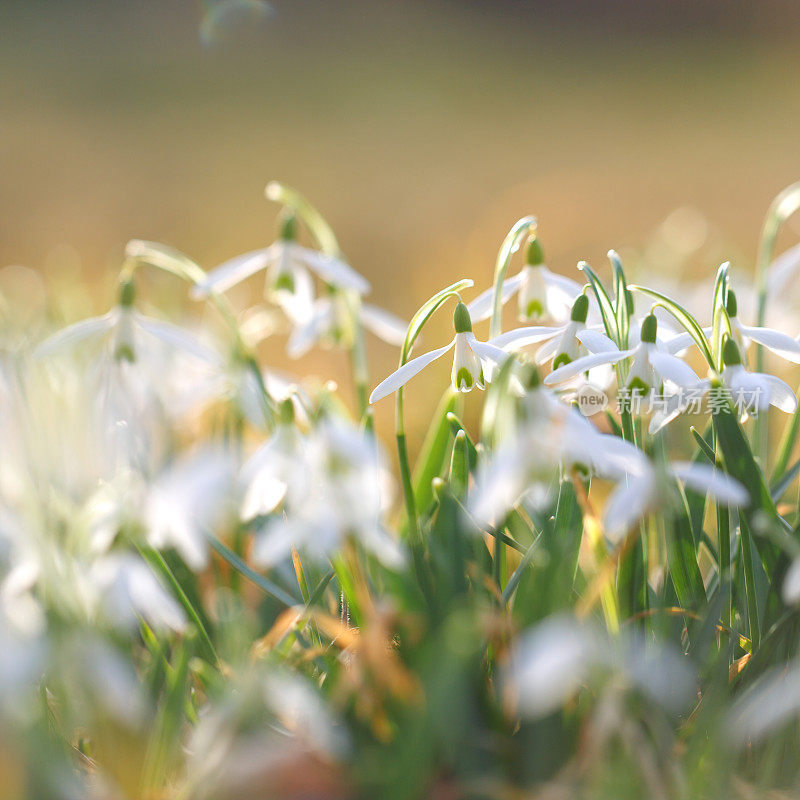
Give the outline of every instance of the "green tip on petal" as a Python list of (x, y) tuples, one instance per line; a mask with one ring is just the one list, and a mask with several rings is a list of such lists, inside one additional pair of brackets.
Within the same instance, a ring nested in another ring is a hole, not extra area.
[(117, 361), (126, 361), (132, 364), (135, 360), (135, 355), (132, 347), (127, 344), (122, 344), (116, 348), (115, 357)]
[(289, 273), (281, 273), (275, 278), (274, 289), (277, 290), (284, 290), (290, 292), (294, 292), (295, 286), (293, 276)]
[(295, 418), (294, 404), (291, 398), (287, 398), (281, 402), (279, 410), (279, 419), (281, 424), (288, 425), (293, 425)]
[(454, 326), (456, 333), (467, 333), (472, 332), (472, 324), (470, 315), (466, 305), (459, 301), (454, 312)]
[(125, 308), (129, 308), (133, 305), (135, 297), (135, 287), (132, 280), (125, 280), (120, 284), (119, 293), (119, 305)]
[(278, 220), (279, 230), (279, 238), (284, 241), (295, 241), (297, 237), (297, 226), (296, 217), (294, 211), (286, 207), (281, 213)]
[(655, 343), (657, 334), (657, 319), (653, 313), (646, 315), (641, 326), (641, 341), (648, 343)]
[(523, 317), (527, 319), (539, 319), (544, 316), (544, 312), (545, 310), (542, 303), (538, 300), (535, 299), (528, 302), (525, 308)]
[(537, 236), (530, 237), (527, 247), (526, 256), (526, 263), (531, 266), (536, 266), (544, 264), (544, 254), (541, 245)]
[(571, 320), (575, 322), (585, 323), (588, 315), (589, 305), (589, 299), (587, 295), (581, 294), (574, 302), (571, 313)]
[(733, 319), (737, 317), (738, 310), (738, 306), (734, 290), (728, 290), (726, 302), (726, 311), (730, 319)]
[(571, 363), (572, 359), (565, 353), (560, 353), (554, 358), (553, 365), (553, 371), (564, 365)]
[(463, 367), (458, 370), (458, 371), (455, 377), (455, 388), (459, 391), (468, 391), (473, 387), (474, 381), (473, 376), (467, 368)]
[(649, 393), (651, 387), (643, 380), (637, 376), (630, 380), (627, 387), (632, 395), (645, 396)]
[(738, 346), (734, 340), (729, 337), (726, 340), (723, 346), (723, 362), (724, 366), (730, 366), (741, 365), (742, 361), (740, 352)]

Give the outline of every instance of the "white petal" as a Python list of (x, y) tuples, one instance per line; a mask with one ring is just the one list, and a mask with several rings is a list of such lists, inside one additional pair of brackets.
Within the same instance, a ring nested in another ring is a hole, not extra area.
[(742, 507), (748, 505), (750, 501), (749, 494), (742, 484), (722, 471), (707, 464), (701, 464), (690, 462), (672, 462), (671, 470), (675, 476), (683, 482), (688, 488), (698, 492), (710, 494), (717, 501), (726, 505)]
[(395, 391), (406, 383), (428, 365), (452, 349), (456, 341), (455, 337), (449, 344), (443, 347), (429, 352), (409, 361), (385, 379), (375, 388), (370, 396), (369, 402), (374, 403)]
[(700, 381), (699, 377), (685, 362), (673, 355), (651, 348), (648, 357), (653, 368), (663, 379), (668, 380), (680, 387), (685, 388), (697, 386)]
[(797, 405), (797, 398), (793, 390), (782, 380), (774, 376), (767, 374), (762, 374), (762, 378), (765, 380), (769, 387), (769, 400), (770, 404), (787, 413), (793, 413)]
[(178, 326), (159, 320), (154, 319), (134, 312), (133, 317), (134, 323), (144, 331), (158, 339), (172, 348), (186, 353), (212, 366), (221, 367), (223, 360), (220, 355), (200, 342), (188, 332)]
[[(471, 318), (474, 324), (487, 319), (491, 316), (493, 309), (494, 287), (490, 287), (471, 302), (467, 307)], [(504, 281), (502, 289), (501, 305), (503, 305), (517, 292), (522, 284), (523, 278), (523, 273), (521, 272)]]
[(364, 326), (385, 342), (400, 347), (404, 342), (408, 327), (408, 323), (385, 310), (369, 304), (361, 304), (361, 320)]
[(309, 272), (303, 265), (290, 260), (288, 268), (291, 274), (295, 289), (291, 291), (284, 289), (272, 290), (268, 284), (264, 293), (282, 309), (293, 325), (304, 325), (310, 321), (315, 312), (315, 295), (313, 281)]
[(655, 485), (654, 472), (651, 468), (644, 472), (620, 482), (607, 501), (603, 518), (603, 525), (606, 536), (613, 542), (619, 541), (635, 522), (646, 514), (655, 497)]
[(103, 316), (89, 318), (73, 324), (54, 334), (38, 346), (34, 352), (34, 358), (47, 358), (59, 352), (67, 350), (89, 339), (98, 338), (107, 333), (116, 325), (119, 319), (119, 309), (114, 309)]
[(582, 292), (582, 286), (571, 278), (566, 277), (547, 269), (545, 276), (545, 282), (552, 286), (556, 287), (573, 300)]
[(238, 256), (223, 263), (210, 271), (203, 283), (193, 288), (190, 294), (195, 299), (202, 298), (213, 292), (222, 293), (261, 270), (265, 269), (274, 258), (276, 254), (276, 247), (274, 243), (266, 248), (252, 251)]
[(544, 364), (552, 359), (557, 351), (560, 343), (559, 337), (554, 337), (543, 343), (537, 350), (534, 357), (535, 362), (540, 365)]
[(469, 333), (466, 338), (472, 349), (481, 360), (485, 360), (493, 363), (501, 367), (511, 356), (509, 353), (493, 344), (493, 339), (486, 342), (480, 342), (473, 334)]
[(291, 249), (292, 255), (302, 261), (324, 281), (329, 284), (340, 288), (353, 290), (361, 294), (369, 293), (371, 287), (368, 281), (345, 262), (341, 260), (316, 251), (293, 244)]
[(565, 381), (593, 368), (605, 364), (614, 364), (635, 354), (635, 349), (621, 351), (591, 354), (560, 367), (554, 371), (543, 380), (546, 385), (552, 385)]
[[(684, 332), (663, 340), (667, 351), (674, 355), (692, 346), (695, 342), (693, 337), (689, 332)], [(714, 330), (710, 327), (703, 328), (703, 333), (709, 338)]]
[(295, 327), (290, 336), (287, 343), (287, 353), (292, 358), (298, 358), (307, 353), (332, 325), (334, 312), (333, 306), (330, 300), (322, 299), (317, 302), (314, 313), (308, 321)]
[(496, 347), (503, 349), (517, 349), (526, 345), (544, 341), (560, 334), (564, 331), (565, 326), (557, 326), (553, 327), (543, 326), (529, 326), (515, 329), (499, 335), (491, 339), (491, 343)]
[(590, 353), (594, 353), (615, 352), (619, 350), (617, 346), (609, 337), (602, 333), (587, 328), (576, 332), (576, 337)]
[(788, 335), (769, 328), (747, 326), (740, 324), (742, 334), (755, 342), (764, 346), (776, 354), (794, 363), (800, 363), (800, 343)]

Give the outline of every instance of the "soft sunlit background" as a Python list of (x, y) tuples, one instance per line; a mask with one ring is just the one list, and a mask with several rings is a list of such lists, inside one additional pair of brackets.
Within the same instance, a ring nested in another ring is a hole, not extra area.
[[(256, 2), (4, 0), (0, 6), (0, 265), (24, 265), (45, 273), (52, 288), (89, 280), (96, 290), (87, 314), (113, 302), (113, 280), (126, 239), (139, 236), (175, 245), (209, 268), (229, 256), (267, 244), (274, 235), (274, 211), (263, 198), (263, 185), (275, 177), (304, 192), (331, 221), (352, 264), (372, 281), (374, 301), (407, 318), (428, 295), (459, 276), (489, 282), (497, 248), (510, 225), (523, 214), (536, 213), (550, 266), (566, 273), (583, 257), (605, 271), (605, 251), (615, 246), (633, 271), (645, 266), (676, 279), (710, 272), (726, 257), (741, 271), (751, 270), (761, 218), (775, 192), (800, 176), (800, 10), (794, 2), (646, 2), (426, 2), (274, 0), (271, 10)], [(339, 354), (315, 353), (296, 366), (286, 361), (278, 340), (264, 347), (265, 360), (280, 367), (345, 380), (347, 364)], [(54, 298), (18, 272), (3, 274), (23, 306), (54, 305)], [(386, 345), (370, 342), (375, 382), (396, 364), (396, 353)], [(149, 297), (164, 309), (184, 300), (184, 286), (165, 284), (166, 298)], [(444, 341), (448, 314), (425, 334), (427, 347)], [(428, 374), (417, 380), (421, 394), (438, 379)], [(392, 406), (387, 400), (377, 410), (384, 427)], [(261, 288), (257, 280), (248, 286), (253, 300)]]

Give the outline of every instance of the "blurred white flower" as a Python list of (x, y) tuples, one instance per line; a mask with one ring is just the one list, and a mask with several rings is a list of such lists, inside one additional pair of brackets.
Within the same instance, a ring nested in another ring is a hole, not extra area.
[(294, 324), (306, 325), (313, 315), (315, 295), (312, 274), (316, 274), (324, 283), (340, 289), (353, 291), (363, 295), (370, 291), (369, 283), (342, 260), (302, 246), (296, 243), (296, 224), (294, 216), (290, 214), (284, 217), (281, 223), (280, 238), (267, 248), (248, 252), (223, 263), (209, 272), (206, 280), (191, 291), (194, 298), (205, 297), (212, 293), (222, 293), (262, 270), (267, 270), (265, 295), (282, 308)]
[(323, 561), (339, 550), (348, 537), (352, 537), (388, 566), (395, 567), (403, 563), (404, 558), (402, 548), (383, 525), (382, 518), (391, 501), (391, 480), (377, 442), (340, 418), (328, 417), (317, 425), (305, 440), (298, 464), (290, 468), (292, 479), (287, 485), (283, 502), (283, 516), (270, 519), (258, 533), (253, 552), (254, 560), (265, 566), (272, 566), (288, 555), (293, 547), (318, 562)]
[(663, 466), (655, 465), (646, 458), (642, 458), (633, 469), (626, 469), (627, 476), (618, 482), (617, 486), (607, 500), (603, 516), (603, 525), (606, 536), (613, 542), (618, 541), (641, 518), (661, 508), (668, 508), (672, 498), (669, 488), (672, 481), (680, 481), (689, 489), (706, 495), (719, 504), (745, 508), (750, 502), (748, 491), (739, 482), (725, 473), (709, 465), (687, 462), (675, 461)]
[(536, 386), (527, 394), (525, 401), (531, 412), (529, 418), (501, 443), (489, 461), (480, 467), (476, 481), (476, 490), (470, 499), (471, 512), (482, 523), (496, 525), (521, 501), (532, 504), (534, 508), (541, 508), (549, 499), (551, 486), (562, 470), (578, 468), (595, 475), (617, 479), (631, 471), (637, 470), (646, 458), (635, 446), (615, 436), (602, 433), (574, 408), (561, 402), (545, 386)]
[(231, 454), (223, 450), (202, 449), (182, 456), (169, 466), (150, 483), (144, 503), (143, 520), (148, 541), (156, 549), (174, 547), (192, 570), (201, 570), (206, 566), (208, 559), (208, 534), (232, 514), (235, 483), (234, 473), (235, 465)]
[(132, 553), (114, 552), (95, 561), (89, 571), (90, 580), (98, 594), (98, 609), (101, 616), (118, 628), (136, 630), (140, 616), (145, 619), (152, 628), (159, 630), (166, 629), (181, 633), (185, 628), (186, 620), (182, 608), (164, 587), (146, 563)]
[[(312, 313), (307, 321), (297, 324), (290, 335), (287, 345), (287, 351), (291, 358), (298, 358), (305, 354), (317, 343), (351, 338), (352, 334), (348, 329), (352, 327), (351, 316), (347, 298), (338, 293), (314, 301)], [(358, 313), (363, 326), (385, 342), (397, 346), (402, 345), (405, 337), (408, 324), (390, 313), (370, 304), (360, 303)]]
[(687, 658), (671, 648), (642, 639), (635, 634), (623, 633), (613, 639), (590, 623), (583, 623), (564, 614), (546, 619), (520, 637), (514, 647), (510, 661), (504, 671), (503, 684), (508, 704), (523, 717), (540, 718), (558, 710), (586, 684), (596, 692), (606, 685), (612, 688), (638, 691), (672, 713), (683, 711), (693, 699), (696, 680)]
[[(558, 322), (568, 318), (573, 302), (582, 290), (581, 285), (570, 279), (552, 272), (545, 266), (543, 252), (537, 237), (531, 237), (526, 250), (526, 263), (522, 270), (516, 275), (506, 279), (503, 283), (501, 301), (503, 305), (516, 294), (518, 298), (518, 311), (519, 319), (525, 321), (538, 321), (548, 319)], [(468, 309), (474, 322), (479, 322), (491, 316), (494, 303), (494, 286), (481, 294), (469, 304)]]

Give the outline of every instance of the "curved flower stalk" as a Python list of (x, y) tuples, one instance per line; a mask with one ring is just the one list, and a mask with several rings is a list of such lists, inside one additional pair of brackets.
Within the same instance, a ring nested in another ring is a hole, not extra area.
[[(351, 346), (354, 335), (352, 328), (352, 315), (346, 299), (340, 294), (335, 293), (314, 301), (311, 314), (305, 322), (296, 324), (287, 342), (287, 351), (290, 357), (298, 358), (304, 355), (315, 345), (321, 342), (335, 344), (344, 342)], [(408, 324), (394, 315), (376, 306), (360, 302), (358, 310), (362, 326), (387, 343), (396, 346), (401, 346), (404, 340)]]
[(272, 300), (283, 309), (294, 324), (306, 325), (313, 315), (315, 294), (312, 275), (315, 275), (328, 285), (363, 295), (370, 291), (369, 283), (342, 260), (333, 256), (301, 246), (296, 241), (297, 230), (294, 212), (285, 212), (280, 222), (280, 238), (267, 248), (249, 252), (227, 261), (210, 271), (204, 281), (192, 289), (192, 296), (196, 298), (206, 297), (212, 293), (223, 293), (260, 271), (266, 270), (265, 296)]
[(599, 353), (585, 356), (558, 368), (545, 378), (545, 384), (554, 385), (564, 382), (601, 365), (613, 365), (628, 359), (633, 359), (624, 379), (623, 388), (632, 394), (644, 397), (654, 391), (658, 392), (663, 391), (665, 384), (679, 388), (688, 388), (696, 386), (700, 379), (694, 371), (682, 360), (659, 348), (657, 341), (657, 318), (651, 313), (642, 322), (639, 342), (635, 347), (620, 351)]
[[(398, 390), (425, 368), (451, 350), (455, 350), (451, 377), (453, 388), (460, 392), (468, 392), (475, 388), (483, 389), (487, 380), (491, 380), (494, 370), (502, 366), (511, 355), (506, 351), (514, 346), (519, 347), (541, 334), (536, 328), (521, 328), (486, 342), (478, 341), (472, 331), (472, 322), (467, 307), (459, 301), (454, 313), (455, 336), (449, 344), (408, 361), (376, 386), (369, 398), (370, 403), (374, 403)], [(498, 339), (503, 347), (497, 344)]]
[(603, 516), (603, 525), (606, 536), (612, 541), (618, 541), (641, 519), (651, 513), (669, 508), (673, 500), (673, 496), (669, 489), (671, 482), (679, 481), (688, 488), (714, 499), (718, 504), (745, 508), (749, 503), (749, 494), (742, 484), (716, 468), (703, 464), (675, 461), (663, 466), (655, 465), (646, 458), (641, 458), (634, 469), (626, 469), (626, 479), (620, 481), (606, 503)]
[[(391, 481), (377, 442), (370, 435), (362, 433), (340, 418), (327, 417), (314, 428), (297, 451), (282, 453), (286, 469), (276, 478), (286, 485), (281, 499), (283, 515), (270, 518), (257, 533), (253, 554), (254, 559), (263, 566), (273, 566), (289, 555), (293, 547), (316, 562), (323, 562), (338, 552), (351, 537), (389, 567), (395, 568), (404, 563), (403, 550), (383, 525), (382, 518), (391, 503)], [(266, 483), (277, 474), (255, 469), (254, 481), (264, 477)], [(264, 503), (263, 494), (255, 499)]]
[[(515, 294), (518, 299), (518, 318), (522, 321), (539, 321), (546, 320), (561, 321), (567, 319), (573, 303), (582, 290), (582, 286), (573, 280), (555, 273), (545, 267), (543, 250), (538, 238), (535, 234), (528, 241), (525, 264), (520, 272), (504, 280), (502, 285), (501, 304), (505, 305)], [(492, 287), (480, 295), (467, 306), (474, 322), (479, 322), (489, 318), (493, 311), (496, 290)]]

